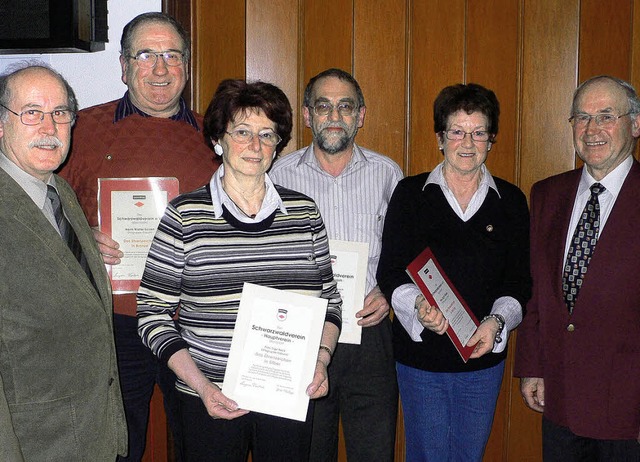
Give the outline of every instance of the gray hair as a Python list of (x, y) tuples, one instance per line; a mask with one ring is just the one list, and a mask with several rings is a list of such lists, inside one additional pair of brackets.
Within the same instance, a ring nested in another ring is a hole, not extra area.
[(610, 81), (620, 86), (626, 94), (629, 107), (629, 113), (633, 116), (640, 114), (640, 99), (634, 87), (628, 82), (612, 76), (606, 75), (597, 75), (581, 83), (574, 92), (571, 111), (571, 115), (575, 114), (577, 109), (577, 101), (582, 94), (585, 88), (594, 83), (606, 80)]
[[(67, 105), (70, 110), (77, 113), (78, 107), (78, 102), (74, 91), (65, 78), (58, 72), (46, 64), (40, 61), (24, 61), (12, 65), (7, 68), (6, 72), (0, 75), (0, 104), (8, 106), (12, 98), (11, 85), (12, 80), (20, 74), (32, 69), (41, 69), (46, 71), (59, 80), (65, 88), (67, 95)], [(5, 122), (8, 116), (8, 110), (0, 106), (0, 121)]]

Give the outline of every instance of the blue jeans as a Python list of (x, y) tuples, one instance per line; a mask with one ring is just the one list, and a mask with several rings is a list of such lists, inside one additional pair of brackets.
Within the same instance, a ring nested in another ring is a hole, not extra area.
[(497, 399), (500, 389), (504, 367), (504, 361), (494, 367), (480, 371), (448, 373), (424, 371), (396, 363), (397, 373), (404, 418), (407, 462), (421, 462), (425, 461), (442, 462), (448, 461), (465, 462), (481, 461), (486, 443), (490, 434)]

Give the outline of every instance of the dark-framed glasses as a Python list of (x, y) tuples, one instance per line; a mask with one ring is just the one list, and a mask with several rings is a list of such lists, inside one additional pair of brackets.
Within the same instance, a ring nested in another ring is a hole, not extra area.
[(318, 116), (327, 116), (335, 110), (342, 116), (351, 116), (355, 113), (358, 108), (354, 103), (350, 102), (341, 102), (336, 105), (335, 106), (327, 102), (318, 102), (315, 106), (311, 106), (314, 112)]
[(50, 114), (53, 120), (57, 124), (70, 124), (75, 120), (76, 116), (75, 112), (68, 109), (59, 109), (49, 112), (33, 109), (29, 109), (22, 112), (18, 113), (1, 104), (0, 105), (13, 114), (19, 117), (21, 122), (25, 125), (32, 126), (41, 124), (45, 115)]
[(135, 56), (130, 56), (131, 59), (135, 59), (137, 61), (140, 68), (149, 69), (155, 67), (158, 57), (162, 57), (162, 58), (167, 66), (178, 66), (182, 64), (184, 59), (184, 53), (174, 50), (160, 52), (144, 51), (137, 52)]
[(480, 142), (485, 142), (489, 141), (490, 135), (488, 131), (484, 130), (477, 130), (470, 132), (466, 132), (462, 130), (456, 129), (444, 130), (445, 137), (449, 140), (454, 140), (458, 141), (464, 139), (466, 135), (470, 135), (473, 141)]
[(600, 113), (596, 114), (580, 113), (574, 114), (568, 119), (573, 127), (583, 127), (587, 126), (589, 122), (593, 119), (596, 125), (600, 127), (609, 127), (614, 125), (620, 118), (631, 114), (631, 112), (629, 112), (620, 115), (616, 115), (612, 113)]
[(262, 131), (256, 134), (249, 130), (240, 128), (227, 133), (236, 142), (242, 144), (247, 144), (252, 142), (255, 136), (257, 136), (261, 144), (266, 146), (273, 147), (279, 144), (282, 139), (278, 134), (272, 131)]

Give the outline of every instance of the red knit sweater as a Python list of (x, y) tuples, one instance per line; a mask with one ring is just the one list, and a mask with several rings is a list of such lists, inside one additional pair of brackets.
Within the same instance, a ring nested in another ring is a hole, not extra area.
[[(72, 148), (67, 160), (59, 174), (68, 181), (76, 193), (90, 225), (98, 226), (97, 204), (98, 178), (159, 177), (176, 177), (179, 181), (181, 193), (195, 190), (209, 181), (218, 164), (212, 151), (204, 142), (203, 133), (185, 122), (163, 118), (145, 117), (135, 114), (113, 123), (114, 113), (119, 100), (80, 110), (72, 135)], [(136, 316), (136, 294), (115, 294), (114, 299), (114, 313)], [(196, 114), (198, 125), (202, 127), (202, 117)]]

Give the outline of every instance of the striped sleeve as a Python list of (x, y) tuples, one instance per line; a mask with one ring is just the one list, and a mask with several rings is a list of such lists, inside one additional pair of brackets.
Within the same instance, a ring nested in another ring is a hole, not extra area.
[(184, 248), (181, 216), (173, 206), (169, 204), (157, 230), (148, 255), (138, 296), (138, 327), (143, 343), (152, 350), (155, 355), (167, 361), (173, 353), (188, 346), (177, 331), (173, 318), (180, 302), (182, 274), (184, 266)]

